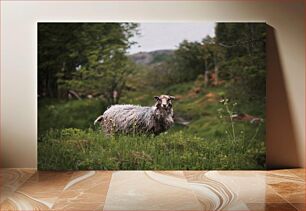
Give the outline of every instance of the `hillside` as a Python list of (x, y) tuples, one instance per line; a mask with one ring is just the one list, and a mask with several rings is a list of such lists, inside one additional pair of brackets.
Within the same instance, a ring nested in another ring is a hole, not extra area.
[(148, 52), (141, 52), (133, 54), (129, 56), (136, 64), (146, 65), (150, 65), (150, 64), (162, 62), (168, 60), (174, 54), (174, 50), (171, 50), (165, 49), (163, 50), (159, 50)]

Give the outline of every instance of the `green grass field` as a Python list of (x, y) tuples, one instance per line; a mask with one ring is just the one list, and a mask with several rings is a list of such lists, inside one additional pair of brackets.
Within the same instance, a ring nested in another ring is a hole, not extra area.
[[(246, 122), (237, 122), (231, 121), (224, 105), (219, 102), (220, 96), (226, 95), (224, 87), (203, 88), (198, 92), (194, 92), (195, 83), (185, 83), (172, 86), (163, 91), (155, 90), (130, 91), (121, 99), (121, 103), (127, 103), (145, 105), (150, 105), (154, 104), (153, 96), (168, 93), (178, 98), (174, 103), (174, 114), (191, 123), (187, 126), (177, 124), (168, 131), (157, 136), (145, 135), (125, 135), (105, 136), (98, 126), (94, 127), (93, 122), (97, 116), (103, 113), (107, 106), (103, 101), (97, 99), (75, 100), (63, 102), (47, 100), (40, 100), (39, 105), (38, 121), (39, 125), (38, 150), (38, 168), (43, 170), (92, 169), (114, 170), (121, 169), (127, 170), (142, 169), (156, 169), (167, 170), (190, 169), (198, 170), (203, 169), (265, 169), (265, 146), (264, 142), (265, 132), (264, 123), (257, 125)], [(239, 104), (233, 107), (234, 102), (229, 102), (228, 107), (232, 111), (238, 110), (264, 118), (264, 110), (256, 105)]]

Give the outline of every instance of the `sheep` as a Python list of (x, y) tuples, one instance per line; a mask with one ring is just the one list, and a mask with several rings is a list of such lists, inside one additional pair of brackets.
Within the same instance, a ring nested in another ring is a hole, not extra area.
[(153, 134), (157, 135), (167, 130), (174, 124), (173, 116), (173, 112), (172, 101), (176, 98), (173, 96), (163, 95), (153, 97), (156, 101), (155, 105), (150, 107), (146, 107), (135, 105), (114, 105), (109, 108), (100, 116), (94, 121), (94, 124), (100, 123), (101, 127), (105, 134), (121, 133), (124, 134)]

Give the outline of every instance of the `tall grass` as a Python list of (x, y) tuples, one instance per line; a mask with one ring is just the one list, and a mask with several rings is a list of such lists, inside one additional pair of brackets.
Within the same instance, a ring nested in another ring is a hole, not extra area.
[[(220, 104), (218, 99), (207, 99), (207, 94), (212, 93), (218, 96), (225, 93), (225, 88), (221, 87), (208, 88), (195, 95), (188, 96), (189, 92), (193, 87), (192, 83), (170, 86), (166, 92), (155, 90), (144, 90), (127, 93), (121, 100), (122, 103), (128, 103), (146, 105), (150, 105), (154, 103), (152, 96), (162, 93), (185, 96), (174, 102), (174, 113), (190, 121), (188, 126), (176, 125), (168, 131), (157, 136), (145, 135), (127, 135), (105, 136), (98, 127), (93, 127), (93, 122), (97, 116), (104, 112), (107, 106), (103, 101), (97, 99), (77, 100), (65, 102), (49, 101), (40, 101), (39, 110), (38, 169), (50, 170), (105, 169), (109, 170), (154, 169), (167, 170), (188, 169), (192, 170), (209, 169), (265, 169), (265, 146), (264, 142), (265, 132), (264, 125), (255, 125), (248, 122), (234, 122), (231, 116), (239, 105), (231, 107), (227, 104)], [(257, 110), (256, 105), (248, 105), (249, 110)]]
[(84, 130), (70, 128), (61, 130), (52, 130), (47, 133), (44, 141), (38, 144), (39, 169), (57, 170), (95, 169), (115, 170), (119, 169), (123, 170), (134, 169), (159, 169), (163, 170), (186, 169), (200, 170), (201, 169), (264, 169), (264, 162), (265, 148), (263, 142), (256, 141), (251, 144), (247, 141), (239, 138), (234, 141), (227, 139), (216, 139), (208, 140), (180, 131), (174, 131), (170, 133), (157, 136), (141, 136), (137, 135), (133, 136), (106, 136), (98, 131), (92, 129)]

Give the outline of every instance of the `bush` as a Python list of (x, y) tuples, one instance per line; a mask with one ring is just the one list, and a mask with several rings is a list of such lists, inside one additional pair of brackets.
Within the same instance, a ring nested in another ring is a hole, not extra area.
[(106, 109), (107, 105), (106, 103), (100, 100), (96, 99), (74, 100), (68, 101), (48, 100), (43, 100), (39, 102), (38, 111), (38, 130), (40, 135), (44, 134), (47, 130), (51, 129), (70, 128), (76, 128), (85, 129), (93, 126), (94, 120)]

